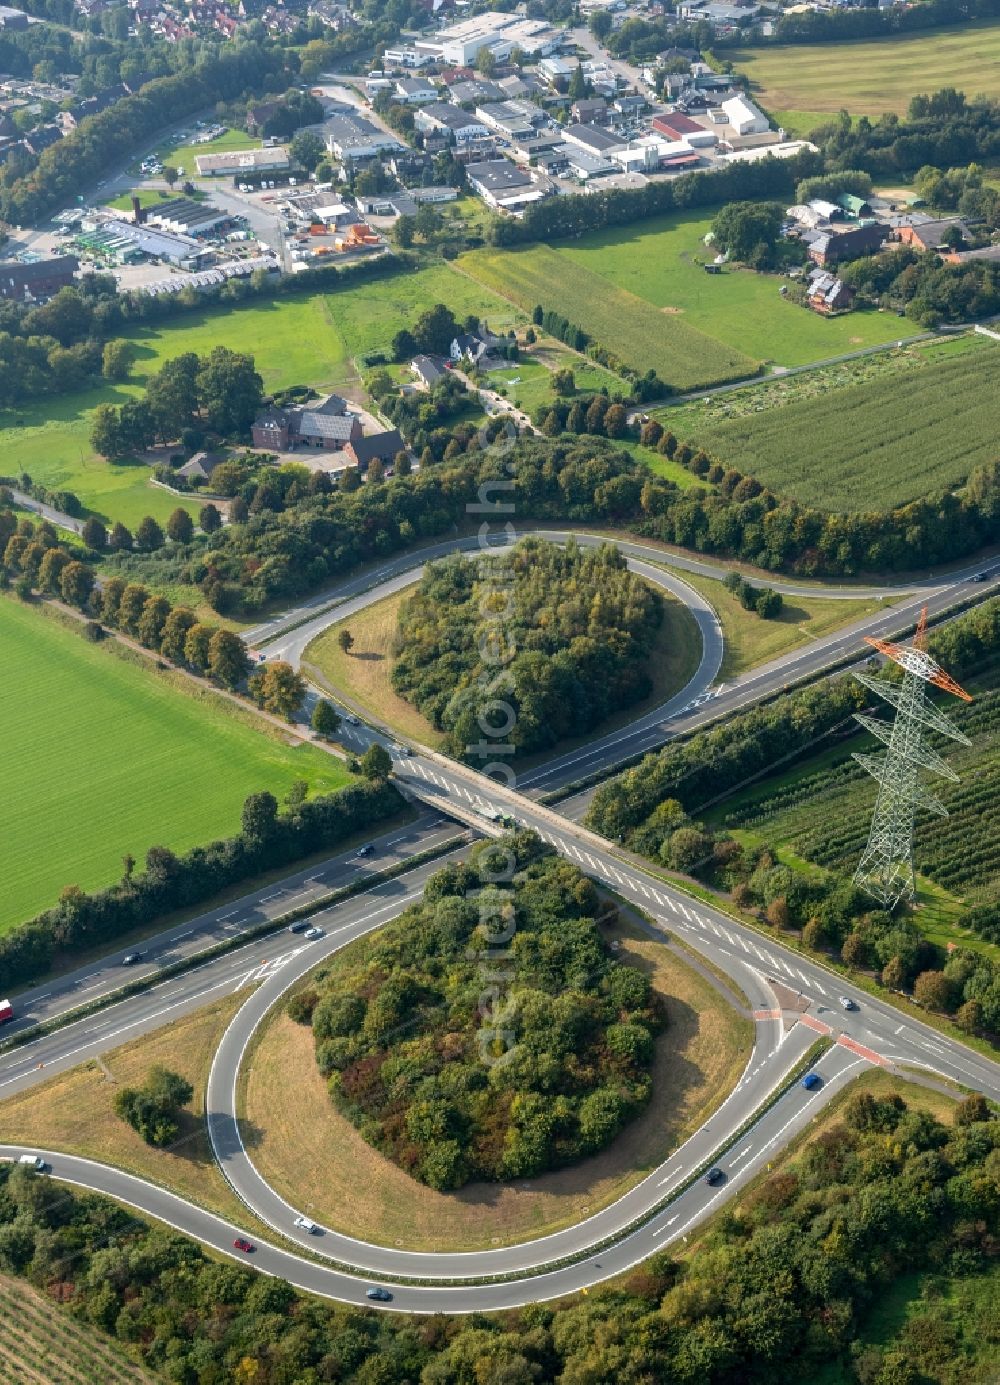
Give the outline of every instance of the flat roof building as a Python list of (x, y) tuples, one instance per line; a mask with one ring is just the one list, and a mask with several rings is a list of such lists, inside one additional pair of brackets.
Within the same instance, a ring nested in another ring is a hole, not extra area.
[(561, 46), (563, 35), (544, 20), (525, 19), (515, 13), (488, 12), (463, 19), (414, 44), (415, 49), (446, 63), (460, 66), (473, 65), (482, 48), (489, 49), (498, 61), (505, 61), (516, 46), (531, 56), (549, 54)]
[(291, 162), (288, 149), (283, 146), (195, 155), (196, 170), (200, 176), (223, 176), (242, 172), (279, 171), (289, 168)]
[(404, 146), (397, 137), (383, 130), (364, 117), (353, 115), (335, 115), (324, 126), (326, 148), (343, 162), (348, 163), (357, 160), (375, 157), (384, 151), (401, 150)]

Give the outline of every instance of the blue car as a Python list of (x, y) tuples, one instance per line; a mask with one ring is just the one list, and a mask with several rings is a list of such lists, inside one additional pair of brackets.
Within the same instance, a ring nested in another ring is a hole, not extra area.
[(816, 1072), (810, 1072), (803, 1077), (801, 1085), (807, 1090), (813, 1090), (817, 1088), (821, 1085), (821, 1078)]

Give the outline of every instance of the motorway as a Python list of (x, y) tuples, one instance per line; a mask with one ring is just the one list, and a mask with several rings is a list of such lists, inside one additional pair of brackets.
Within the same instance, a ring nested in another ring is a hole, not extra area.
[[(509, 812), (594, 878), (644, 911), (652, 927), (673, 934), (725, 973), (747, 998), (756, 1023), (754, 1051), (740, 1083), (702, 1129), (627, 1195), (585, 1221), (538, 1241), (472, 1254), (417, 1254), (355, 1240), (327, 1228), (312, 1237), (292, 1226), (296, 1212), (262, 1180), (240, 1138), (236, 1094), (241, 1059), (257, 1026), (284, 992), (332, 952), (396, 915), (417, 897), (440, 862), (422, 864), (314, 916), (324, 934), (312, 942), (282, 933), (248, 944), (0, 1057), (0, 1096), (26, 1088), (123, 1040), (155, 1028), (228, 989), (249, 992), (216, 1051), (208, 1084), (208, 1129), (223, 1174), (256, 1217), (273, 1228), (276, 1245), (259, 1245), (253, 1264), (314, 1292), (361, 1304), (370, 1276), (393, 1283), (393, 1307), (410, 1311), (459, 1311), (507, 1307), (578, 1290), (612, 1276), (680, 1237), (763, 1167), (836, 1091), (866, 1064), (921, 1067), (1000, 1100), (1000, 1065), (860, 990), (826, 967), (685, 894), (651, 872), (649, 866), (579, 825), (586, 795), (564, 801), (558, 812), (423, 747), (406, 754), (392, 740), (397, 782), (429, 810), (418, 821), (378, 846), (365, 866), (374, 870), (454, 837), (452, 818), (490, 832), (484, 812)], [(721, 570), (640, 544), (621, 544), (635, 570), (680, 595), (692, 608), (704, 638), (702, 664), (688, 688), (639, 723), (526, 777), (525, 787), (556, 787), (580, 778), (580, 766), (602, 768), (803, 676), (823, 670), (858, 647), (860, 632), (904, 629), (923, 603), (936, 612), (967, 596), (984, 596), (997, 581), (973, 584), (973, 569), (921, 585), (918, 595), (740, 679), (697, 708), (717, 673), (723, 645), (712, 611), (692, 589), (651, 562), (721, 574)], [(158, 967), (187, 947), (194, 953), (356, 877), (358, 862), (347, 854), (150, 940), (144, 965)], [(250, 634), (250, 641), (297, 662), (308, 640), (334, 620), (415, 580), (420, 561), (471, 542), (461, 540), (409, 555), (342, 586), (338, 602), (328, 596)], [(174, 1196), (114, 1169), (46, 1150), (54, 1175), (112, 1194), (230, 1254), (237, 1229)], [(22, 998), (38, 1018), (93, 998), (122, 977), (119, 956)], [(820, 1034), (833, 1044), (817, 1065), (823, 1084), (813, 1093), (794, 1085), (753, 1123), (753, 1117)], [(690, 1179), (738, 1134), (739, 1140), (719, 1158), (727, 1179), (718, 1189)], [(471, 1284), (485, 1275), (504, 1275), (502, 1282)], [(856, 1009), (844, 1011), (840, 997), (853, 999)]]

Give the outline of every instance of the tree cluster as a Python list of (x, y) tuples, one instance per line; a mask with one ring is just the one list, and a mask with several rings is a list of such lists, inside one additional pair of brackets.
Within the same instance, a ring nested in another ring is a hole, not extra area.
[(781, 227), (786, 215), (782, 203), (753, 200), (727, 203), (712, 220), (711, 231), (716, 245), (731, 258), (758, 270), (773, 268), (777, 263), (780, 255)]
[(251, 795), (244, 806), (242, 831), (235, 836), (193, 848), (181, 857), (164, 846), (152, 846), (146, 854), (144, 872), (136, 876), (132, 859), (127, 857), (121, 882), (90, 894), (73, 885), (65, 886), (56, 905), (0, 937), (0, 974), (11, 987), (22, 986), (45, 976), (54, 959), (110, 942), (139, 927), (151, 925), (180, 908), (191, 908), (215, 897), (220, 891), (265, 872), (283, 868), (373, 826), (399, 812), (402, 800), (387, 780), (372, 781), (359, 779), (342, 789), (297, 803), (282, 813), (270, 792)]
[(780, 593), (770, 588), (755, 587), (737, 572), (732, 572), (726, 577), (724, 585), (740, 602), (745, 611), (754, 612), (764, 619), (777, 619), (783, 608), (783, 599)]
[[(422, 902), (377, 932), (360, 962), (330, 968), (318, 984), (311, 1019), (319, 1065), (335, 1103), (379, 1150), (434, 1189), (454, 1189), (473, 1179), (503, 1180), (530, 1177), (604, 1148), (649, 1100), (654, 1036), (662, 1023), (659, 1006), (645, 974), (616, 962), (602, 939), (598, 918), (602, 910), (595, 888), (576, 866), (560, 858), (529, 832), (477, 846), (466, 865), (449, 866), (429, 879)], [(500, 930), (511, 931), (508, 982), (501, 1003), (483, 1019), (481, 959)], [(510, 888), (490, 884), (511, 853), (518, 866)]]
[[(674, 179), (651, 181), (646, 187), (634, 190), (615, 190), (547, 198), (529, 207), (520, 219), (508, 218), (494, 220), (490, 228), (491, 242), (498, 246), (565, 239), (598, 229), (631, 224), (645, 218), (694, 207), (713, 207), (725, 203), (749, 199), (776, 198), (787, 201), (799, 180), (822, 171), (823, 164), (820, 155), (805, 151), (789, 159), (766, 158), (752, 164), (734, 163), (722, 171), (687, 173)], [(682, 41), (672, 36), (670, 42)]]
[[(563, 547), (529, 536), (507, 552), (472, 562), (460, 554), (428, 564), (416, 592), (401, 606), (392, 679), (394, 689), (411, 701), (436, 728), (445, 732), (449, 753), (464, 759), (486, 734), (506, 741), (517, 754), (529, 754), (592, 730), (611, 714), (645, 698), (652, 687), (647, 664), (663, 614), (659, 594), (629, 571), (625, 560), (612, 544), (583, 549), (571, 542)], [(504, 702), (503, 719), (512, 723), (503, 734), (495, 728), (497, 697)], [(499, 690), (494, 676), (503, 669)]]
[(20, 518), (10, 510), (0, 510), (0, 586), (14, 585), (18, 595), (27, 598), (36, 590), (60, 599), (82, 610), (87, 610), (95, 583), (94, 571), (90, 565), (79, 560), (80, 550), (61, 543), (54, 527), (47, 521), (34, 522), (25, 516)]
[(933, 251), (919, 253), (907, 245), (855, 260), (844, 267), (840, 277), (862, 297), (887, 307), (905, 308), (907, 317), (923, 327), (933, 327), (943, 322), (962, 322), (989, 317), (1000, 311), (1000, 263), (988, 260), (968, 260), (958, 263), (946, 263)]
[(157, 1147), (166, 1147), (177, 1138), (181, 1110), (192, 1100), (193, 1088), (185, 1078), (161, 1066), (153, 1066), (141, 1087), (121, 1087), (115, 1094), (113, 1102), (115, 1113), (135, 1130), (147, 1144)]
[[(965, 1295), (985, 1296), (1000, 1223), (995, 1171), (1000, 1149), (1000, 1125), (981, 1096), (960, 1101), (951, 1124), (907, 1106), (896, 1093), (878, 1097), (863, 1091), (850, 1097), (838, 1119), (739, 1201), (692, 1255), (655, 1254), (625, 1277), (583, 1295), (494, 1315), (424, 1318), (369, 1312), (308, 1297), (286, 1282), (211, 1256), (197, 1244), (104, 1198), (68, 1190), (8, 1163), (0, 1164), (0, 1269), (48, 1292), (77, 1317), (112, 1334), (137, 1363), (172, 1380), (264, 1385), (336, 1380), (355, 1385), (527, 1385), (531, 1382), (711, 1385), (818, 1378), (832, 1367), (861, 1385), (948, 1384), (969, 1367), (950, 1305)], [(875, 1346), (867, 1326), (874, 1306), (892, 1299), (902, 1277), (929, 1271), (942, 1295), (908, 1296), (906, 1325)], [(989, 1332), (984, 1330), (980, 1366), (989, 1374)]]
[(181, 439), (194, 450), (207, 434), (235, 440), (245, 437), (260, 409), (264, 384), (256, 370), (253, 356), (216, 345), (204, 358), (190, 352), (168, 360), (147, 382), (144, 398), (127, 401), (119, 406), (103, 404), (96, 409), (90, 442), (97, 452), (110, 459), (119, 459), (143, 451), (154, 442)]

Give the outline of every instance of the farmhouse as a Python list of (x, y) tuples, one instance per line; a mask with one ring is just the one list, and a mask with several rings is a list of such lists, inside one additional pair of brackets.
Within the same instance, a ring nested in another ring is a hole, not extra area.
[(801, 240), (807, 245), (809, 257), (818, 265), (825, 266), (842, 262), (878, 252), (885, 238), (885, 226), (874, 222), (855, 226), (833, 227), (823, 230), (805, 231)]
[(289, 451), (301, 445), (328, 450), (338, 450), (362, 436), (362, 429), (357, 416), (346, 414), (346, 400), (333, 394), (319, 404), (311, 407), (271, 408), (256, 419), (252, 426), (253, 446), (270, 451)]
[(897, 227), (896, 234), (900, 242), (924, 251), (936, 250), (954, 238), (955, 232), (963, 241), (971, 237), (966, 223), (957, 217), (937, 220), (927, 221), (917, 225), (905, 225)]
[(824, 315), (849, 309), (853, 301), (853, 291), (837, 277), (828, 271), (817, 268), (810, 272), (807, 289), (807, 303), (810, 308)]

